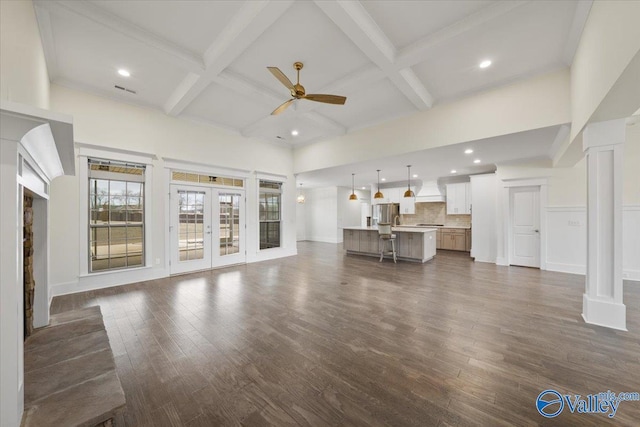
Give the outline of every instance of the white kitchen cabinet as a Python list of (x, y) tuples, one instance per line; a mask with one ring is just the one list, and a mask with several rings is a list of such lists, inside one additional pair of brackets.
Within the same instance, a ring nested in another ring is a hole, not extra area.
[(400, 192), (401, 188), (381, 188), (379, 192), (382, 192), (384, 197), (380, 199), (374, 199), (373, 195), (374, 196), (377, 191), (377, 186), (372, 186), (372, 204), (400, 203), (401, 196), (403, 195), (404, 191)]
[(471, 184), (472, 183), (469, 182), (465, 183), (465, 213), (467, 214), (471, 214)]
[(471, 200), (470, 187), (469, 183), (456, 183), (454, 184), (447, 184), (446, 209), (448, 215), (463, 214), (471, 214)]
[[(404, 197), (404, 190), (400, 196), (400, 213), (403, 214), (415, 214), (415, 197)], [(414, 192), (415, 194), (415, 189), (411, 188)]]

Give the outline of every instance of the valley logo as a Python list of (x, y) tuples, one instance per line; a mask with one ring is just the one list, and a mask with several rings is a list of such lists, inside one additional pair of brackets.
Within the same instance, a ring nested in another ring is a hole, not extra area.
[(557, 391), (552, 389), (548, 389), (539, 394), (536, 400), (536, 408), (541, 415), (547, 418), (552, 418), (557, 416), (567, 407), (571, 413), (590, 414), (607, 414), (609, 418), (613, 418), (617, 411), (621, 402), (626, 401), (640, 401), (640, 393), (636, 392), (622, 392), (617, 395), (610, 391), (587, 395), (583, 399), (581, 395), (562, 395)]

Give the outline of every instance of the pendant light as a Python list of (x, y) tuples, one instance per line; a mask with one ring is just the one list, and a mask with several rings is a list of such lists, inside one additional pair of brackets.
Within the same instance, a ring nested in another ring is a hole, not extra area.
[(352, 193), (349, 197), (349, 200), (352, 201), (357, 201), (358, 199), (357, 195), (355, 193), (354, 178), (355, 174), (353, 172), (352, 174)]
[(302, 191), (302, 183), (300, 183), (300, 189), (296, 199), (297, 203), (302, 204), (306, 203), (305, 202), (305, 197), (303, 192)]
[(375, 199), (380, 199), (384, 198), (383, 192), (382, 194), (380, 191), (380, 183), (379, 185), (380, 179), (379, 174), (380, 170), (377, 170), (377, 175), (378, 179), (377, 183), (378, 187), (378, 191), (375, 193), (374, 198)]
[(408, 171), (408, 188), (406, 192), (405, 190), (404, 197), (407, 198), (415, 197), (415, 195), (413, 191), (411, 190), (410, 185), (410, 171), (411, 165), (407, 165)]

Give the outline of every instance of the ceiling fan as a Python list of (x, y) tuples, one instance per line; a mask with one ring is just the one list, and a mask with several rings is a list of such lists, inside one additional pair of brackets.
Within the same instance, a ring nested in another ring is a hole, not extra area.
[(278, 67), (267, 67), (270, 72), (286, 87), (290, 90), (292, 98), (279, 106), (270, 115), (276, 115), (281, 113), (297, 99), (305, 99), (318, 102), (342, 105), (346, 102), (346, 97), (337, 95), (319, 94), (306, 94), (305, 89), (302, 85), (299, 84), (299, 77), (300, 71), (303, 67), (303, 63), (299, 62), (295, 62), (293, 65), (295, 70), (297, 70), (297, 83), (294, 85), (284, 73)]

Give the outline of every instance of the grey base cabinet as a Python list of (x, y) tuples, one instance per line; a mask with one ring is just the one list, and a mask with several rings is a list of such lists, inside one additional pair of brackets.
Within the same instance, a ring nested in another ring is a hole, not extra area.
[[(393, 234), (397, 235), (395, 240), (397, 258), (403, 260), (418, 262), (425, 262), (433, 258), (436, 253), (436, 229), (431, 229), (422, 231), (403, 231), (394, 230)], [(379, 237), (377, 229), (354, 229), (343, 229), (343, 246), (346, 251), (351, 254), (374, 256), (380, 257)]]

